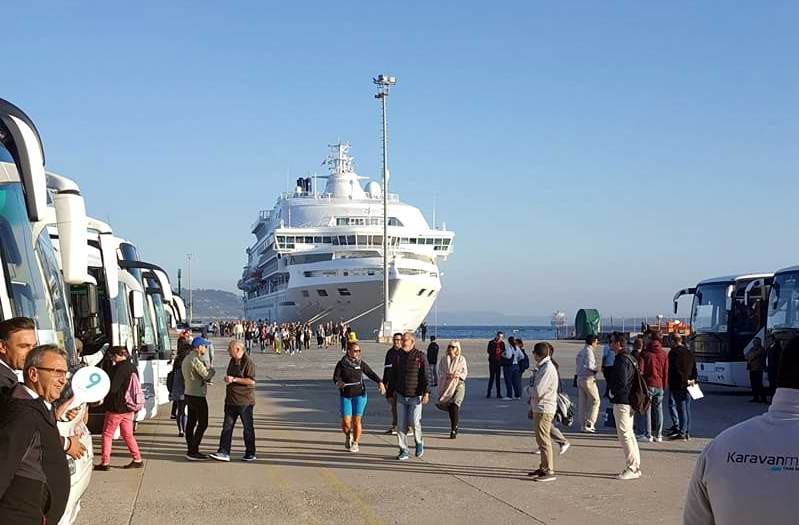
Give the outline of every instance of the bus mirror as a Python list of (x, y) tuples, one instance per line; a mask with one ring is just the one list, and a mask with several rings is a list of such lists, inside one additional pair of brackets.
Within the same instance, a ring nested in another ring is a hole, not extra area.
[(678, 312), (678, 303), (679, 302), (675, 301), (673, 303), (673, 309), (675, 316)]
[(142, 293), (138, 291), (131, 291), (131, 307), (133, 318), (140, 319), (144, 317), (144, 298)]
[(58, 232), (64, 280), (70, 284), (79, 284), (86, 281), (88, 262), (87, 229), (87, 220), (84, 199), (80, 194), (73, 191), (58, 192), (53, 198), (56, 215), (56, 223)]

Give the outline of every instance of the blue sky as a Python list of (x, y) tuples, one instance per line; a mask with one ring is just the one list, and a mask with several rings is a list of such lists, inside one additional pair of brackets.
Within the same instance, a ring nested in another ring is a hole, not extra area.
[(392, 189), (430, 216), (435, 203), (438, 217), (456, 232), (456, 252), (446, 264), (440, 311), (483, 310), (533, 315), (592, 306), (617, 316), (667, 312), (674, 291), (709, 276), (799, 264), (795, 216), (799, 159), (799, 33), (795, 29), (799, 6), (794, 3), (561, 3), (379, 2), (227, 3), (13, 3), (3, 7), (2, 95), (29, 112), (43, 135), (48, 167), (80, 182), (90, 214), (110, 221), (118, 233), (135, 241), (144, 257), (163, 265), (173, 274), (193, 252), (193, 285), (234, 290), (257, 210), (271, 207), (286, 181), (319, 169), (330, 142), (349, 140), (360, 175), (379, 175), (379, 107), (373, 97), (372, 75), (387, 71), (400, 79), (390, 98)]

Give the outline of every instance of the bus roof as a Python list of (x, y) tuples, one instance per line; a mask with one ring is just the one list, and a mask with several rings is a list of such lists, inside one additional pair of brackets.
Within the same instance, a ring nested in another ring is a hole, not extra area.
[(712, 278), (707, 279), (699, 282), (697, 286), (712, 284), (723, 284), (727, 283), (731, 284), (740, 280), (750, 280), (767, 277), (772, 277), (775, 273), (749, 273), (747, 274), (736, 274)]
[(799, 265), (798, 265), (796, 266), (795, 266), (783, 268), (774, 273), (776, 274), (775, 275), (786, 273), (794, 273), (799, 272)]

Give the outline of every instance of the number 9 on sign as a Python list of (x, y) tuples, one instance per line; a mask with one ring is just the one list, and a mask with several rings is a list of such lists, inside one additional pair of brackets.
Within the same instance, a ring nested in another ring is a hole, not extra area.
[(83, 367), (76, 372), (72, 378), (72, 387), (76, 400), (81, 403), (94, 403), (100, 401), (106, 396), (110, 388), (110, 379), (106, 372), (97, 367)]

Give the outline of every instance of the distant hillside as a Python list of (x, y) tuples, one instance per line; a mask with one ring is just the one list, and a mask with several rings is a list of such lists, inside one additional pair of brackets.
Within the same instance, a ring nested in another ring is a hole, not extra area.
[[(237, 294), (226, 291), (211, 289), (192, 289), (193, 311), (193, 318), (201, 320), (220, 319), (238, 319), (243, 317), (243, 310), (242, 297)], [(182, 295), (188, 307), (188, 290), (184, 290)]]

